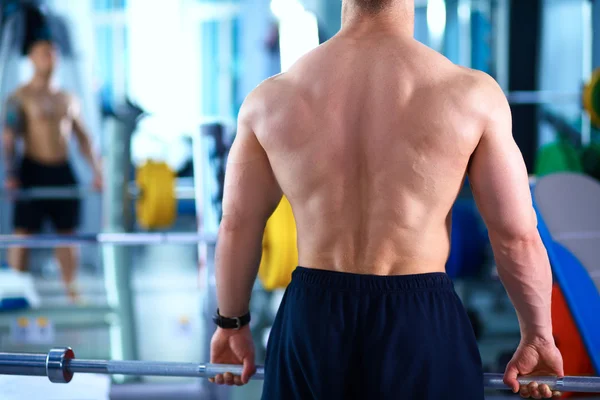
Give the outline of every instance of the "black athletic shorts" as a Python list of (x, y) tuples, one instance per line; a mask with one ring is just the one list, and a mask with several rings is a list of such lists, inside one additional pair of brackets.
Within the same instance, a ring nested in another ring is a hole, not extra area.
[[(34, 234), (40, 231), (45, 220), (49, 220), (57, 231), (72, 231), (78, 227), (80, 214), (80, 199), (32, 200), (25, 199), (21, 200), (17, 199), (15, 203), (13, 222), (15, 229), (22, 229)], [(22, 189), (45, 187), (70, 187), (76, 185), (75, 175), (69, 163), (53, 165), (48, 165), (37, 162), (28, 158), (24, 158), (18, 172), (18, 178)]]
[(470, 321), (449, 277), (442, 273), (405, 276), (372, 276), (299, 268), (293, 274), (292, 282), (287, 289), (270, 335), (267, 352), (265, 377), (262, 400), (271, 400), (480, 400), (484, 398), (483, 373), (480, 356)]

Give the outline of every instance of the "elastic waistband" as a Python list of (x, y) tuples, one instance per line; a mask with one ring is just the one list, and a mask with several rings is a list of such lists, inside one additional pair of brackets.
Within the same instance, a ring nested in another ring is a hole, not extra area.
[(398, 275), (388, 276), (366, 275), (315, 269), (311, 268), (297, 267), (292, 276), (292, 284), (316, 286), (325, 289), (336, 289), (341, 290), (390, 292), (428, 290), (454, 290), (453, 281), (444, 273), (430, 273), (410, 275)]
[(21, 161), (21, 165), (39, 169), (48, 170), (57, 170), (61, 169), (70, 168), (70, 164), (68, 160), (66, 160), (63, 162), (45, 164), (29, 157), (24, 156)]

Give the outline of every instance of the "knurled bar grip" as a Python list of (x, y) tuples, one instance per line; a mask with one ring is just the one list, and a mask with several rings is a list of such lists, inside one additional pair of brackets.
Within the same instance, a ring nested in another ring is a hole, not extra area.
[[(40, 376), (47, 376), (53, 383), (69, 383), (75, 373), (146, 376), (185, 377), (210, 378), (227, 372), (240, 376), (243, 368), (239, 365), (224, 365), (166, 362), (90, 360), (75, 359), (73, 351), (69, 348), (57, 348), (52, 350), (47, 354), (13, 353), (0, 353), (0, 374), (9, 375)], [(600, 393), (600, 377), (520, 377), (519, 381), (523, 386), (533, 381), (542, 384), (546, 384), (553, 390), (568, 392)], [(503, 383), (503, 374), (484, 374), (484, 386), (489, 389), (506, 390), (510, 389)], [(258, 367), (253, 379), (264, 379), (264, 367)]]

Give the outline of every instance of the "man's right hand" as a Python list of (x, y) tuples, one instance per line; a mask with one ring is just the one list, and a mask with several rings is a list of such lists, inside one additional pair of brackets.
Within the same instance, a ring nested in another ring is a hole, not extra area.
[(521, 397), (539, 399), (543, 398), (560, 397), (561, 392), (552, 392), (547, 385), (538, 385), (535, 381), (529, 384), (521, 387), (517, 379), (519, 376), (551, 376), (564, 377), (563, 360), (560, 352), (556, 346), (554, 340), (535, 339), (527, 341), (522, 340), (511, 361), (508, 363), (504, 377), (504, 383), (508, 385), (515, 393), (519, 392)]
[(5, 190), (11, 191), (16, 190), (19, 188), (19, 182), (16, 178), (12, 177), (7, 177), (5, 180), (5, 185), (4, 183)]
[(210, 379), (210, 382), (220, 385), (234, 385), (241, 386), (247, 384), (252, 376), (256, 373), (254, 344), (249, 326), (247, 325), (238, 330), (228, 330), (217, 328), (212, 338), (211, 345), (211, 353), (210, 362), (217, 364), (243, 365), (243, 369), (242, 376), (235, 376), (231, 373), (222, 374)]

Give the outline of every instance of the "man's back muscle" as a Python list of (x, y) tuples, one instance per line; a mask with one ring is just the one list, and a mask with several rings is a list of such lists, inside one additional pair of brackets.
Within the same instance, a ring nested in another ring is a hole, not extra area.
[(338, 37), (325, 44), (301, 60), (287, 73), (268, 81), (259, 89), (261, 100), (258, 122), (254, 125), (255, 133), (266, 151), (279, 184), (293, 206), (298, 228), (300, 264), (307, 267), (373, 274), (404, 274), (442, 271), (449, 252), (449, 213), (463, 181), (470, 158), (481, 136), (484, 110), (479, 110), (474, 92), (481, 79), (472, 72), (460, 69), (438, 54), (414, 41), (392, 39), (354, 40)]

